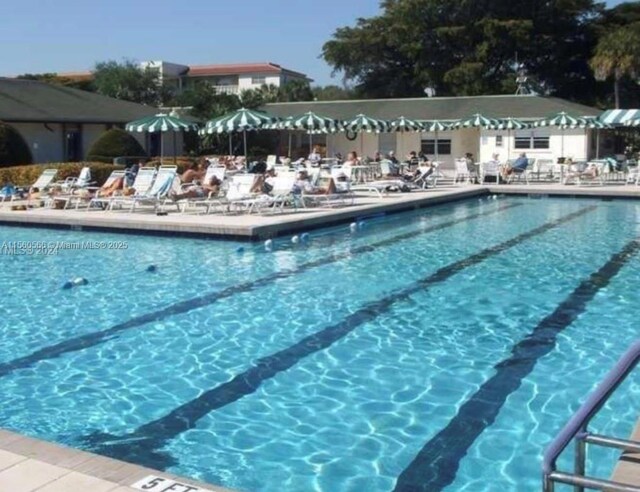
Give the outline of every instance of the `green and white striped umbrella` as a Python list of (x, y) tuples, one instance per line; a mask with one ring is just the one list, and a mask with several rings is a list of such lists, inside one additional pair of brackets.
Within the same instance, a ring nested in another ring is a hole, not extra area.
[(578, 128), (580, 125), (580, 119), (572, 116), (565, 112), (561, 112), (548, 118), (545, 118), (534, 122), (534, 126), (539, 127), (555, 127), (561, 130), (561, 157), (564, 157), (564, 130), (568, 128)]
[(510, 157), (511, 145), (511, 130), (521, 130), (525, 129), (530, 128), (530, 124), (521, 120), (512, 117), (508, 117), (499, 120), (499, 123), (497, 129), (502, 130), (507, 130), (507, 161)]
[(500, 119), (497, 129), (514, 130), (520, 130), (530, 128), (530, 124), (521, 120), (511, 117), (507, 117), (509, 118)]
[(312, 112), (308, 112), (301, 115), (293, 116), (288, 124), (291, 129), (303, 130), (310, 133), (333, 133), (340, 130), (341, 128), (340, 122), (336, 119), (324, 116)]
[(625, 126), (630, 127), (636, 127), (640, 126), (640, 118), (636, 119), (634, 119), (628, 120), (625, 124)]
[(267, 129), (274, 123), (274, 118), (264, 112), (243, 108), (215, 119), (208, 121), (205, 128), (207, 133), (221, 133), (244, 132), (250, 130)]
[(389, 126), (385, 120), (377, 119), (369, 117), (363, 114), (359, 114), (351, 120), (344, 121), (344, 126), (345, 130), (359, 133), (366, 132), (370, 133), (375, 132), (377, 133), (387, 131)]
[(458, 122), (449, 122), (442, 120), (428, 120), (423, 122), (424, 131), (436, 133), (441, 131), (445, 131), (449, 129)]
[(233, 112), (212, 120), (208, 121), (205, 127), (206, 134), (215, 134), (228, 133), (230, 136), (230, 148), (231, 146), (231, 134), (235, 132), (242, 132), (243, 134), (245, 161), (247, 157), (247, 141), (246, 132), (251, 130), (268, 129), (274, 122), (274, 117), (263, 112), (244, 108), (241, 108)]
[(487, 117), (479, 113), (477, 113), (466, 119), (461, 120), (453, 125), (456, 128), (477, 128), (490, 129), (497, 128), (499, 124), (499, 120), (492, 118)]
[(130, 132), (148, 133), (173, 131), (177, 132), (182, 131), (198, 131), (198, 124), (165, 114), (161, 114), (146, 117), (127, 123), (125, 129)]
[[(125, 125), (125, 129), (130, 132), (147, 133), (161, 133), (160, 138), (160, 162), (163, 163), (164, 151), (164, 139), (162, 134), (168, 132), (193, 131), (198, 131), (198, 126), (196, 123), (165, 114), (162, 113), (143, 118), (130, 122)], [(174, 132), (174, 162), (175, 160), (176, 145)]]
[(565, 129), (568, 128), (577, 128), (580, 124), (580, 119), (572, 116), (565, 112), (561, 112), (548, 118), (541, 119), (533, 123), (535, 127), (556, 127)]
[(320, 134), (335, 133), (342, 130), (341, 124), (338, 120), (311, 112), (308, 112), (301, 115), (291, 117), (291, 120), (287, 124), (287, 128), (295, 130), (302, 130), (308, 133), (309, 137), (309, 148), (311, 154), (312, 148), (313, 134)]
[(389, 127), (390, 131), (409, 132), (419, 132), (424, 130), (423, 124), (417, 120), (412, 120), (401, 116), (393, 120), (389, 123)]

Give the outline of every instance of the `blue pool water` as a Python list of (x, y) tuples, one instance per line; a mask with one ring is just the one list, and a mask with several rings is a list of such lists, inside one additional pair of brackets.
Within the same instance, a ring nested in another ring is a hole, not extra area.
[[(294, 245), (286, 238), (277, 240), (271, 253), (257, 243), (238, 253), (239, 243), (0, 227), (0, 241), (126, 241), (128, 249), (63, 251), (50, 255), (0, 254), (2, 297), (0, 360), (0, 427), (245, 491), (534, 490), (540, 486), (540, 453), (628, 345), (636, 339), (637, 287), (640, 277), (640, 254), (634, 241), (640, 232), (640, 203), (619, 201), (501, 198), (470, 201), (369, 220), (354, 234), (345, 226), (313, 232), (309, 243)], [(640, 377), (631, 377), (593, 423), (597, 431), (627, 436), (638, 416)], [(616, 454), (590, 453), (590, 473), (608, 476)], [(63, 291), (62, 284), (73, 277), (86, 277), (90, 284)], [(584, 285), (593, 287), (585, 297)]]

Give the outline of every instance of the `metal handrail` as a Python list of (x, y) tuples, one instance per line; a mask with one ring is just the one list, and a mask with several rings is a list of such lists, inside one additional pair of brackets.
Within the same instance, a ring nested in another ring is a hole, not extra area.
[[(545, 451), (543, 458), (543, 492), (553, 492), (555, 482), (573, 485), (576, 492), (582, 492), (585, 487), (598, 490), (605, 488), (614, 491), (640, 492), (640, 487), (593, 478), (585, 476), (586, 447), (587, 443), (602, 445), (631, 451), (636, 450), (640, 443), (590, 434), (587, 430), (588, 425), (614, 392), (640, 361), (640, 339), (632, 345), (609, 372), (597, 388), (567, 423)], [(573, 474), (556, 471), (556, 462), (559, 456), (574, 439), (576, 439), (575, 469)]]

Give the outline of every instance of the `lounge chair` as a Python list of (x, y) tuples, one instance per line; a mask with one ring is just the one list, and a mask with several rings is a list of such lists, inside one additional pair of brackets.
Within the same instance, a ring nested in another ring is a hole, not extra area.
[[(180, 182), (177, 173), (177, 168), (174, 166), (161, 166), (158, 170), (152, 185), (150, 189), (145, 194), (138, 194), (138, 193), (119, 202), (123, 205), (130, 204), (130, 212), (135, 211), (136, 207), (140, 205), (150, 205), (154, 207), (154, 211), (158, 211), (167, 201), (168, 196), (175, 182)], [(176, 204), (178, 211), (180, 210), (179, 205)]]
[[(211, 200), (218, 200), (217, 194), (215, 197), (212, 192), (209, 192), (206, 197), (198, 198), (187, 198), (178, 201), (181, 211), (184, 212), (190, 207), (207, 206)], [(224, 183), (226, 171), (226, 167), (210, 165), (207, 168), (204, 178), (202, 179), (202, 183), (206, 184), (210, 183), (211, 179), (215, 176), (220, 183)], [(174, 190), (178, 194), (183, 193), (186, 187), (193, 186), (191, 183), (187, 185), (182, 185), (179, 190)]]
[[(575, 183), (578, 187), (589, 183), (604, 186), (604, 162), (588, 162), (586, 168), (582, 171), (578, 171), (577, 169), (573, 172), (568, 172), (563, 179), (563, 184), (567, 185), (568, 184)], [(590, 170), (595, 171), (595, 174), (591, 174)]]
[[(71, 194), (71, 195), (60, 197), (56, 197), (56, 199), (63, 199), (66, 201), (65, 205), (65, 209), (74, 208), (77, 210), (83, 205), (90, 207), (93, 197), (88, 194), (86, 195)], [(104, 184), (101, 187), (89, 186), (84, 187), (84, 189), (93, 191), (97, 194), (101, 190), (105, 190), (111, 187), (115, 181), (125, 176), (125, 170), (117, 170), (111, 172)]]
[(252, 199), (248, 209), (249, 213), (257, 212), (259, 213), (268, 210), (283, 212), (285, 207), (290, 204), (296, 209), (300, 203), (297, 196), (293, 194), (293, 188), (296, 181), (296, 176), (292, 173), (288, 173), (287, 175), (274, 177), (272, 181), (272, 189), (269, 194), (264, 194)]
[(218, 209), (223, 212), (235, 211), (244, 209), (247, 210), (251, 205), (251, 199), (256, 196), (251, 191), (254, 185), (256, 176), (255, 174), (238, 174), (233, 176), (229, 182), (224, 196), (208, 201), (206, 211), (207, 215), (212, 210)]
[(432, 163), (432, 167), (426, 166), (420, 166), (418, 169), (420, 173), (413, 181), (413, 184), (423, 189), (427, 189), (429, 187), (436, 187), (439, 173), (438, 172), (438, 168), (439, 164), (435, 163)]
[[(141, 167), (136, 176), (132, 187), (135, 191), (134, 196), (143, 196), (151, 189), (157, 172), (155, 167)], [(130, 201), (131, 196), (115, 195), (111, 197), (96, 197), (91, 200), (90, 207), (95, 206), (105, 209), (111, 209), (120, 202), (124, 203)]]

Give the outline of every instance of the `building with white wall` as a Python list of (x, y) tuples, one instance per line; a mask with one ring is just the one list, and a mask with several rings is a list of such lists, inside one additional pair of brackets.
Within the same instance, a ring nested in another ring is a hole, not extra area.
[[(158, 60), (140, 62), (141, 68), (157, 70), (162, 84), (178, 93), (200, 82), (207, 82), (220, 93), (239, 94), (242, 90), (259, 88), (263, 85), (272, 85), (279, 87), (293, 80), (308, 82), (313, 81), (304, 74), (288, 69), (272, 62), (198, 65), (185, 65)], [(86, 80), (92, 77), (91, 71), (77, 72), (58, 73), (58, 77), (76, 80)]]
[[(592, 129), (563, 129), (548, 127), (513, 131), (470, 128), (438, 132), (406, 133), (366, 133), (355, 136), (342, 133), (331, 135), (313, 135), (314, 141), (326, 146), (326, 152), (329, 156), (339, 153), (343, 155), (353, 150), (360, 154), (371, 156), (377, 151), (386, 152), (393, 150), (399, 156), (405, 156), (411, 151), (423, 151), (432, 159), (437, 154), (444, 168), (453, 168), (454, 159), (470, 151), (479, 162), (489, 160), (493, 154), (498, 154), (502, 160), (516, 158), (521, 151), (534, 158), (555, 159), (562, 156), (578, 160), (588, 159), (595, 155), (595, 140)], [(264, 109), (274, 115), (283, 117), (302, 114), (311, 111), (321, 115), (343, 120), (348, 120), (361, 113), (371, 117), (389, 120), (402, 116), (412, 119), (425, 120), (451, 120), (466, 119), (477, 113), (492, 118), (504, 118), (511, 117), (530, 122), (556, 114), (563, 111), (575, 117), (596, 117), (602, 112), (598, 109), (557, 98), (532, 95), (498, 95), (493, 96), (419, 98), (275, 103), (266, 105)], [(298, 131), (294, 137), (294, 145), (302, 155), (308, 151), (308, 135)]]
[[(130, 102), (115, 99), (89, 92), (28, 80), (0, 78), (0, 121), (10, 125), (18, 131), (30, 148), (35, 163), (59, 162), (71, 162), (84, 160), (94, 142), (107, 130), (114, 127), (123, 127), (127, 122), (157, 113), (158, 109)], [(157, 155), (158, 137), (150, 138), (144, 134), (132, 134), (137, 138), (150, 155)], [(173, 153), (173, 139), (165, 139), (165, 150), (167, 154)], [(176, 145), (179, 150), (183, 140), (178, 139)]]

